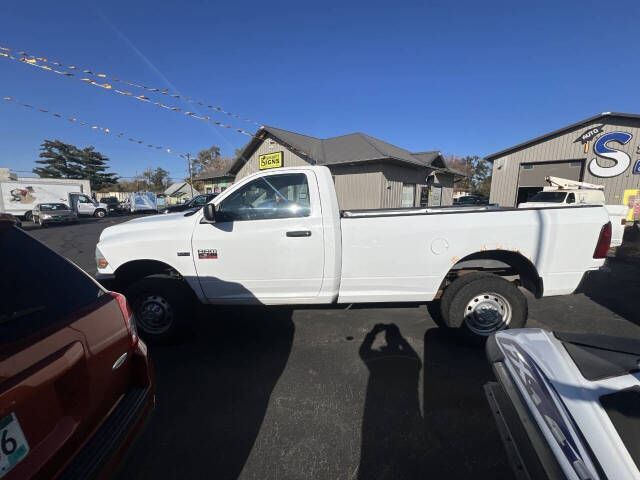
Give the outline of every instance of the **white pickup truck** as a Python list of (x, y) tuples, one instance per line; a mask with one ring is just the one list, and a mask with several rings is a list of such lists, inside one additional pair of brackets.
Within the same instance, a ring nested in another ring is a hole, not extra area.
[(612, 226), (612, 234), (611, 247), (617, 247), (622, 244), (629, 207), (625, 205), (605, 204), (604, 186), (569, 180), (557, 177), (550, 176), (545, 179), (550, 186), (544, 188), (525, 202), (518, 204), (519, 208), (550, 207), (555, 207), (574, 204), (596, 204), (603, 205), (608, 212)]
[(586, 272), (602, 266), (610, 241), (611, 227), (606, 210), (599, 205), (571, 206), (563, 208), (503, 209), (487, 206), (340, 211), (330, 171), (325, 167), (308, 166), (265, 171), (244, 178), (197, 211), (141, 218), (104, 229), (96, 248), (97, 278), (108, 287), (127, 292), (143, 335), (153, 342), (172, 337), (187, 318), (194, 299), (207, 304), (262, 304), (266, 305), (341, 304), (380, 302), (428, 302), (440, 299), (442, 322), (470, 339), (483, 339), (494, 331), (524, 326), (527, 316), (527, 300), (518, 287), (530, 290), (536, 297), (574, 293)]

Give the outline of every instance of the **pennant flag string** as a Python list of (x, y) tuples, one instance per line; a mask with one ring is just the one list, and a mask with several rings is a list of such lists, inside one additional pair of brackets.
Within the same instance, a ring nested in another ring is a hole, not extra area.
[[(65, 119), (72, 123), (108, 134), (113, 133), (113, 130), (107, 127), (82, 121), (75, 117), (67, 117), (61, 114), (45, 108), (37, 108), (29, 104), (23, 103), (12, 97), (6, 96), (1, 100), (18, 105), (30, 110), (37, 111), (44, 114), (52, 116), (59, 119)], [(145, 146), (162, 152), (183, 158), (186, 158), (186, 155), (177, 152), (173, 149), (158, 145), (149, 144), (142, 140), (127, 136), (128, 141), (138, 145)], [(121, 138), (125, 136), (124, 131), (113, 135), (117, 138)]]
[[(72, 65), (66, 66), (59, 62), (50, 60), (45, 57), (37, 57), (22, 51), (18, 52), (19, 58), (13, 55), (10, 48), (0, 46), (0, 58), (16, 61), (69, 78), (76, 78), (84, 82), (113, 92), (124, 96), (128, 96), (172, 111), (181, 112), (183, 108), (152, 100), (144, 95), (136, 95), (132, 92), (114, 88), (112, 84), (106, 82), (105, 79), (132, 87), (141, 88), (151, 92), (155, 92), (208, 108), (217, 113), (225, 114), (233, 118), (244, 120), (260, 126), (260, 124), (247, 118), (244, 118), (237, 114), (225, 110), (221, 107), (209, 104), (176, 94), (171, 93), (166, 89), (153, 88), (131, 82), (121, 80), (116, 77), (107, 78), (106, 74), (98, 73)], [(184, 114), (201, 120), (210, 121), (220, 127), (232, 129), (231, 125), (216, 121), (207, 116), (197, 115), (193, 112), (184, 111)], [(241, 129), (234, 129), (236, 132), (252, 136), (251, 132)], [(60, 69), (65, 68), (76, 71), (76, 73)], [(91, 76), (99, 79), (99, 81), (91, 80)], [(52, 68), (49, 64), (54, 66), (59, 68)]]
[[(13, 97), (5, 96), (1, 100), (21, 106), (27, 109), (37, 111), (44, 114), (50, 115), (59, 119), (65, 119), (70, 122), (84, 127), (88, 127), (93, 130), (100, 131), (106, 134), (112, 134), (113, 130), (107, 127), (82, 121), (75, 117), (67, 117), (61, 114), (45, 108), (36, 107), (32, 105), (20, 102)], [(178, 156), (182, 158), (186, 158), (186, 154), (176, 153), (173, 149), (162, 146), (147, 143), (143, 140), (132, 137), (126, 136), (128, 141), (148, 148), (152, 148), (165, 153)], [(247, 132), (242, 132), (248, 135), (259, 140), (263, 140), (267, 137), (264, 132), (260, 130), (255, 134)], [(300, 154), (310, 157), (310, 153), (290, 145), (287, 145), (289, 149)], [(123, 131), (112, 135), (120, 139), (126, 135)]]

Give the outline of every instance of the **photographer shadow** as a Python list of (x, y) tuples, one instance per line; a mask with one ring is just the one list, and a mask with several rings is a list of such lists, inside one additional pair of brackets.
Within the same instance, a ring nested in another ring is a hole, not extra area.
[[(358, 470), (358, 479), (387, 478), (391, 479), (416, 478), (421, 469), (419, 463), (423, 455), (424, 439), (418, 394), (418, 384), (422, 363), (417, 353), (403, 337), (395, 324), (377, 324), (366, 336), (359, 350), (359, 354), (369, 371), (362, 425), (362, 439), (360, 464)], [(374, 348), (377, 338), (380, 334), (384, 334), (384, 345)]]
[[(358, 479), (422, 479), (513, 478), (490, 411), (481, 386), (493, 377), (482, 349), (462, 346), (445, 328), (429, 328), (424, 335), (424, 365), (416, 351), (401, 334), (395, 324), (378, 324), (366, 335), (359, 352), (369, 371), (362, 427), (361, 459), (358, 469)], [(422, 372), (423, 387), (423, 414), (420, 407), (420, 376)]]

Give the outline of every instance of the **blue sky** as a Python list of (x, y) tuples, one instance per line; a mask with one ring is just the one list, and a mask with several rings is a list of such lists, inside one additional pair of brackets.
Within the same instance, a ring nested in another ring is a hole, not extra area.
[[(413, 151), (439, 149), (445, 153), (485, 155), (605, 110), (640, 113), (639, 2), (527, 2), (509, 1), (375, 2), (273, 2), (184, 0), (180, 2), (115, 0), (110, 2), (72, 1), (1, 2), (0, 9), (0, 45), (159, 88), (168, 88), (270, 125), (323, 138), (361, 131)], [(219, 145), (227, 155), (246, 143), (247, 137), (200, 121), (22, 64), (0, 58), (0, 98), (5, 96), (124, 132), (130, 136), (192, 154), (211, 145)], [(0, 102), (0, 166), (29, 171), (34, 165), (41, 140), (55, 138), (81, 146), (92, 145), (111, 158), (111, 168), (122, 176), (131, 176), (149, 166), (162, 166), (178, 178), (187, 170), (181, 159), (5, 102)], [(232, 124), (237, 128), (256, 127), (241, 121)], [(212, 116), (225, 122), (225, 115)]]

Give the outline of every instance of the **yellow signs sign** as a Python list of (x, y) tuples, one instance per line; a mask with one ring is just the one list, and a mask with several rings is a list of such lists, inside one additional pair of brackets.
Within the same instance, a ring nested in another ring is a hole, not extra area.
[(259, 170), (263, 170), (283, 167), (283, 151), (278, 152), (265, 154), (259, 156)]

